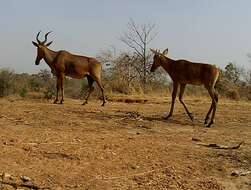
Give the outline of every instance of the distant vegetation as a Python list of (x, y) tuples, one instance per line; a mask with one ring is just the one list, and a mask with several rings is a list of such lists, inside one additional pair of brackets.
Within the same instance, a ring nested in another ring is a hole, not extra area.
[[(119, 93), (120, 94), (166, 94), (170, 92), (172, 87), (171, 86), (169, 77), (162, 69), (158, 69), (154, 74), (149, 72), (152, 60), (152, 55), (149, 51), (149, 43), (156, 37), (155, 26), (154, 24), (144, 24), (139, 26), (131, 19), (127, 26), (127, 30), (119, 39), (129, 48), (129, 52), (122, 52), (117, 55), (115, 47), (104, 51), (97, 57), (103, 64), (102, 80), (105, 88), (105, 93), (106, 95)], [(9, 69), (0, 68), (0, 97), (16, 94), (24, 98), (28, 96), (35, 98), (43, 98), (50, 99), (55, 96), (56, 86), (55, 76), (48, 70), (42, 70), (37, 74), (29, 74), (25, 73), (21, 74), (17, 74), (13, 71)], [(251, 70), (247, 71), (231, 61), (221, 71), (220, 79), (216, 86), (216, 88), (220, 95), (229, 98), (237, 100), (241, 98), (244, 99), (251, 100)], [(65, 80), (65, 95), (72, 98), (83, 98), (88, 89), (87, 81), (67, 78)], [(188, 85), (185, 93), (188, 95), (207, 95), (207, 93), (203, 87), (194, 86)], [(99, 96), (99, 91), (95, 89), (96, 96)], [(251, 60), (251, 54), (247, 55)]]
[[(137, 63), (130, 63), (130, 55), (123, 53), (117, 57), (114, 57), (110, 65), (105, 67), (103, 73), (103, 81), (107, 96), (114, 94), (159, 94), (161, 95), (170, 93), (172, 85), (163, 71), (159, 70), (159, 74), (152, 75), (148, 75), (147, 81), (144, 86), (145, 90), (143, 88), (138, 75), (134, 74), (136, 73), (135, 67), (130, 66)], [(13, 71), (8, 69), (0, 69), (0, 97), (16, 94), (23, 98), (27, 97), (32, 98), (41, 98), (50, 99), (55, 97), (56, 85), (55, 76), (48, 70), (42, 70), (37, 74), (29, 74), (25, 73), (21, 74), (17, 74)], [(240, 68), (232, 63), (228, 63), (225, 68), (221, 70), (221, 74), (220, 79), (216, 86), (217, 90), (221, 96), (236, 100), (242, 99), (251, 100), (251, 73)], [(65, 87), (65, 96), (73, 98), (83, 98), (88, 89), (87, 81), (68, 78), (66, 78)], [(207, 95), (207, 92), (202, 87), (189, 85), (186, 91), (186, 95)], [(95, 90), (96, 96), (99, 96), (99, 90)]]

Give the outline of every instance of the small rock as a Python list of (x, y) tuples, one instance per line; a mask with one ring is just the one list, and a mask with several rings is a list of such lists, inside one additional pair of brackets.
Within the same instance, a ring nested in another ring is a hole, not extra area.
[(131, 166), (132, 169), (139, 169), (141, 167), (137, 166)]
[(83, 142), (79, 139), (72, 139), (77, 142)]
[(245, 176), (249, 174), (251, 174), (251, 171), (237, 170), (236, 170), (232, 172), (231, 175), (232, 176)]
[(24, 121), (24, 124), (26, 125), (30, 125), (32, 124), (26, 121)]
[(11, 174), (4, 172), (2, 174), (2, 179), (3, 179), (10, 178), (8, 179), (12, 178)]
[(245, 182), (245, 184), (251, 187), (251, 181), (249, 182)]
[(26, 176), (21, 176), (20, 178), (23, 182), (27, 182), (32, 180), (28, 177)]
[(141, 124), (137, 126), (140, 128), (147, 129), (152, 129), (148, 126), (146, 126)]
[(201, 140), (197, 138), (192, 137), (192, 141), (201, 142)]
[(235, 172), (237, 171), (233, 171), (231, 174), (231, 176), (237, 176), (239, 175)]
[(27, 151), (31, 151), (31, 147), (23, 147), (23, 150)]

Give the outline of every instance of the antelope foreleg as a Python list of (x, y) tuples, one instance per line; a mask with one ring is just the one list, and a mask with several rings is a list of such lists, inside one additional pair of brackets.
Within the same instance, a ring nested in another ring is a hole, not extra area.
[(91, 94), (94, 90), (94, 87), (90, 87), (86, 98), (85, 97), (85, 102), (81, 105), (84, 105), (88, 103), (88, 100)]
[(59, 81), (60, 79), (60, 83), (61, 95), (61, 99), (60, 104), (63, 104), (64, 100), (64, 75), (62, 74), (60, 74)]
[(189, 117), (193, 122), (194, 119), (193, 114), (190, 112), (189, 111), (184, 102), (183, 101), (183, 96), (186, 84), (182, 84), (181, 83), (180, 88), (179, 100), (185, 109), (185, 110)]
[(209, 121), (211, 112), (213, 108), (213, 100), (210, 107), (210, 108), (206, 116), (204, 123), (206, 125), (208, 122)]
[(178, 87), (179, 86), (178, 83), (173, 83), (173, 87), (172, 98), (172, 102), (169, 114), (168, 113), (168, 117), (167, 115), (164, 119), (168, 119), (172, 116), (174, 108), (175, 101), (177, 93)]
[(102, 96), (103, 102), (101, 106), (104, 106), (106, 102), (104, 94), (104, 88), (101, 82), (101, 79), (99, 77), (93, 76), (92, 77), (97, 83), (102, 93)]
[(55, 98), (54, 103), (55, 105), (58, 101), (58, 97), (60, 88), (60, 81), (58, 77), (57, 76), (57, 81), (56, 88), (57, 92), (56, 90), (56, 100)]
[(85, 102), (81, 105), (84, 105), (88, 103), (88, 100), (91, 94), (94, 90), (93, 84), (94, 80), (89, 76), (87, 76), (89, 88), (88, 94), (86, 98), (85, 97)]
[(207, 126), (206, 124), (206, 127), (212, 127), (210, 126), (214, 123), (214, 119), (216, 111), (218, 99), (218, 96), (215, 92), (213, 87), (212, 87), (208, 89), (208, 91), (210, 95), (210, 96), (212, 99), (212, 103), (210, 108), (208, 114), (206, 118), (206, 120), (208, 116), (209, 118), (209, 116), (211, 112), (212, 111), (213, 111), (212, 114), (210, 122)]

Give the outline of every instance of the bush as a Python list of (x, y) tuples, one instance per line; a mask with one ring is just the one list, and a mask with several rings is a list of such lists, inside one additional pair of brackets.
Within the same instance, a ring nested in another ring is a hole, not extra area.
[(6, 96), (10, 94), (11, 93), (12, 81), (14, 76), (14, 72), (11, 71), (7, 69), (5, 69), (0, 71), (0, 97)]
[(44, 98), (47, 99), (51, 99), (54, 98), (52, 97), (56, 95), (55, 94), (54, 90), (50, 89), (46, 89), (48, 90), (44, 91)]
[(240, 96), (239, 92), (235, 89), (231, 89), (230, 91), (229, 89), (228, 95), (227, 93), (228, 98), (235, 100), (240, 100)]
[(241, 97), (245, 97), (247, 100), (251, 100), (251, 86), (249, 85), (244, 85), (246, 86), (241, 86), (239, 90), (239, 93)]
[(19, 92), (19, 95), (23, 98), (25, 98), (27, 96), (28, 90), (26, 88), (22, 88)]
[[(31, 93), (36, 94), (36, 97), (51, 99), (55, 96), (56, 88), (56, 78), (52, 76), (49, 71), (43, 71), (37, 74), (30, 75), (26, 73), (16, 74), (12, 71), (7, 69), (2, 69), (0, 72), (0, 97), (7, 96), (11, 94), (17, 94), (22, 97), (26, 97), (33, 98), (27, 95)], [(129, 82), (122, 77), (119, 77), (118, 72), (112, 73), (107, 72), (107, 74), (103, 73), (102, 80), (103, 86), (104, 84), (105, 95), (112, 94), (135, 94), (141, 95), (145, 93), (151, 94), (162, 95), (171, 93), (172, 89), (172, 84), (166, 82), (166, 79), (161, 80), (153, 78), (147, 81), (147, 83), (145, 86), (145, 90), (143, 90), (141, 82), (135, 79)], [(236, 83), (232, 82), (224, 77), (222, 74), (220, 79), (216, 85), (216, 91), (222, 96), (232, 99), (237, 100), (241, 99), (251, 100), (251, 86), (246, 83)], [(66, 97), (75, 98), (82, 98), (89, 92), (89, 87), (86, 78), (81, 80), (68, 78), (66, 76), (64, 89)], [(205, 95), (208, 96), (208, 92), (203, 86), (199, 86), (187, 85), (185, 92), (187, 96), (192, 95), (201, 96)], [(95, 81), (94, 86), (95, 90), (92, 94), (92, 98), (93, 96), (99, 97), (101, 94), (100, 90)]]
[(223, 77), (221, 77), (219, 81), (218, 81), (216, 85), (216, 89), (220, 95), (224, 96), (231, 99), (238, 100), (240, 99), (240, 93), (239, 95), (238, 85), (235, 84), (227, 79)]
[[(56, 95), (55, 91), (56, 93), (56, 83), (55, 78), (52, 78), (48, 77), (45, 82), (45, 77), (40, 77), (41, 82), (42, 80), (42, 84), (43, 88), (42, 89), (44, 96), (45, 99), (51, 99)], [(37, 74), (40, 76), (41, 74), (42, 73)], [(46, 73), (45, 71), (44, 73)]]
[(29, 88), (32, 90), (30, 91), (39, 92), (41, 87), (42, 87), (41, 80), (40, 82), (39, 78), (34, 78), (36, 77), (32, 78), (29, 82)]
[(65, 95), (72, 98), (81, 98), (83, 97), (83, 93), (84, 95), (89, 89), (87, 82), (87, 80), (85, 79), (81, 80), (77, 79), (67, 78), (65, 80), (65, 84), (64, 88), (65, 92)]

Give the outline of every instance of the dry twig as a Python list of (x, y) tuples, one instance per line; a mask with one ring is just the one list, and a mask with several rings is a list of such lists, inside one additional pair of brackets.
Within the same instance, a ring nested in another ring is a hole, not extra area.
[[(243, 141), (239, 143), (239, 144), (235, 146), (231, 146), (219, 145), (215, 143), (205, 144), (207, 143), (197, 143), (197, 145), (205, 146), (205, 147), (217, 149), (236, 149), (240, 148), (240, 146), (245, 142)], [(200, 140), (196, 139), (197, 140), (192, 139), (192, 140), (200, 142)]]

